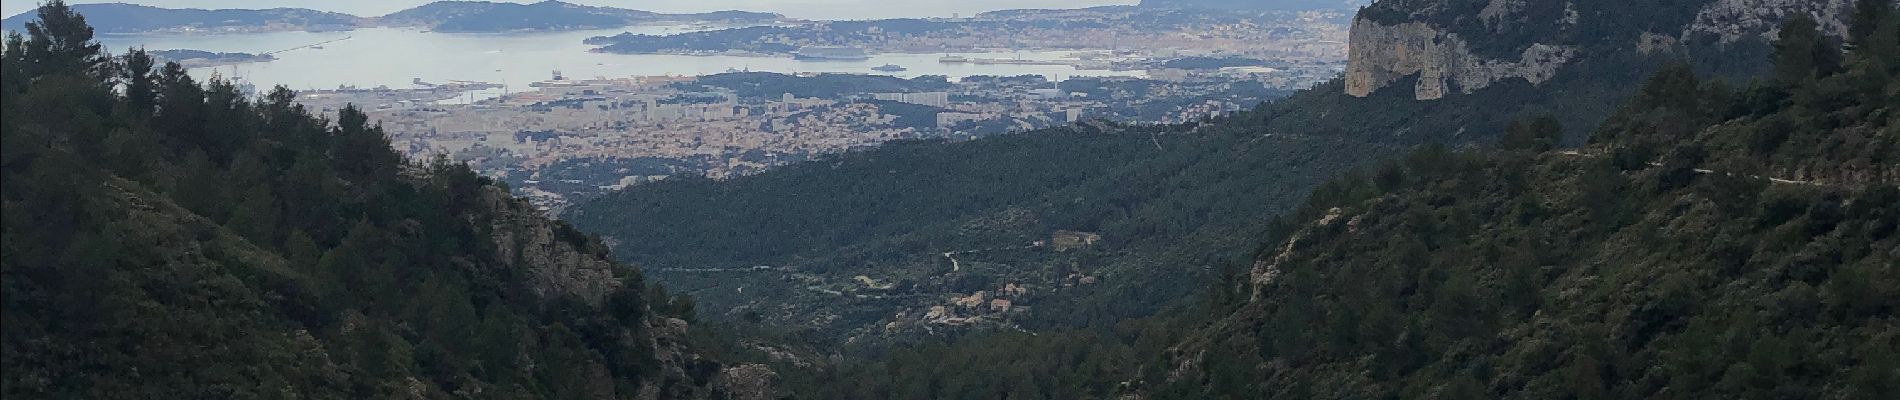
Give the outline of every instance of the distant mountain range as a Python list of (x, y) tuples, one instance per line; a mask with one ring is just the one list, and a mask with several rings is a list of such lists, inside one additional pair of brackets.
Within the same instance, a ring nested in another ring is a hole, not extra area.
[[(193, 32), (252, 32), (261, 31), (349, 29), (364, 24), (366, 19), (352, 15), (298, 8), (285, 8), (254, 10), (240, 9), (172, 9), (124, 3), (80, 4), (70, 6), (83, 14), (98, 33)], [(26, 24), (38, 18), (36, 12), (31, 11), (0, 20), (0, 29), (24, 32)]]
[(1341, 9), (1353, 9), (1369, 4), (1372, 0), (1142, 0), (1139, 6), (1147, 8), (1212, 9), (1286, 10)]
[(532, 4), (503, 3), (480, 1), (440, 1), (386, 15), (378, 19), (381, 24), (400, 26), (427, 26), (439, 31), (456, 32), (486, 32), (540, 30), (562, 30), (611, 28), (650, 22), (743, 22), (760, 23), (773, 21), (783, 17), (777, 14), (739, 11), (725, 11), (691, 14), (665, 14), (646, 11), (580, 5), (551, 0)]
[[(307, 30), (343, 30), (372, 26), (418, 26), (446, 32), (487, 32), (534, 31), (612, 28), (645, 23), (668, 22), (687, 22), (762, 23), (781, 19), (778, 14), (737, 11), (724, 11), (690, 14), (669, 14), (605, 7), (597, 7), (554, 1), (525, 4), (478, 1), (440, 1), (378, 17), (365, 17), (299, 8), (256, 9), (174, 9), (122, 3), (96, 4), (78, 4), (70, 6), (83, 14), (99, 33), (120, 34), (167, 32), (232, 33)], [(0, 20), (0, 29), (24, 31), (26, 23), (37, 19), (35, 13), (27, 12)]]

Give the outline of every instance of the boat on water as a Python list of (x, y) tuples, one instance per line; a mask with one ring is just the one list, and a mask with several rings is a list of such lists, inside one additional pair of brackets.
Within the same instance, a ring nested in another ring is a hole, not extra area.
[(959, 63), (965, 63), (970, 61), (967, 57), (950, 55), (946, 55), (938, 59), (940, 63), (950, 64)]
[(857, 61), (866, 60), (870, 58), (863, 49), (852, 47), (831, 47), (814, 46), (801, 48), (793, 53), (794, 59), (805, 61)]
[(905, 71), (908, 69), (899, 65), (891, 64), (887, 64), (872, 68), (873, 70), (883, 72), (898, 72)]

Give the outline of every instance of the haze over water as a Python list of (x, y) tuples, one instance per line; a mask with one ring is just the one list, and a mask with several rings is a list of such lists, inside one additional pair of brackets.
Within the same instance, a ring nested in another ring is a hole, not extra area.
[[(740, 10), (780, 13), (795, 18), (832, 20), (916, 17), (941, 17), (959, 14), (966, 15), (1003, 9), (1040, 8), (1079, 8), (1103, 5), (1134, 4), (1139, 0), (967, 0), (951, 1), (929, 0), (563, 0), (572, 3), (662, 12), (700, 12), (735, 9)], [(286, 7), (307, 8), (366, 16), (377, 16), (425, 4), (432, 0), (93, 0), (68, 0), (69, 4), (126, 2), (172, 8), (265, 8)], [(0, 4), (0, 11), (9, 16), (30, 10), (39, 2), (35, 0), (7, 0)], [(541, 0), (494, 0), (527, 3)]]
[[(532, 90), (526, 84), (550, 79), (552, 71), (561, 70), (569, 79), (666, 75), (702, 75), (726, 72), (732, 69), (786, 73), (805, 72), (873, 73), (898, 76), (947, 75), (954, 79), (970, 75), (1014, 75), (1033, 74), (1051, 77), (1123, 75), (1140, 77), (1141, 71), (1081, 71), (1062, 65), (1003, 65), (939, 64), (940, 54), (881, 54), (864, 61), (826, 62), (797, 61), (787, 57), (636, 55), (590, 53), (591, 46), (581, 42), (589, 37), (622, 33), (667, 34), (691, 31), (685, 26), (648, 26), (597, 30), (542, 33), (475, 34), (425, 32), (419, 29), (373, 28), (344, 32), (290, 32), (232, 35), (104, 35), (99, 39), (116, 54), (136, 45), (152, 50), (189, 49), (223, 52), (265, 53), (344, 38), (350, 39), (277, 54), (277, 61), (192, 70), (193, 76), (208, 77), (214, 72), (224, 77), (239, 77), (263, 90), (279, 84), (298, 90), (333, 89), (339, 86), (410, 88), (414, 79), (436, 84), (454, 80), (479, 81), (509, 85), (512, 91)], [(1024, 52), (977, 55), (982, 57), (1044, 59), (1061, 57), (1064, 52)], [(897, 64), (910, 70), (896, 73), (878, 73), (870, 68), (886, 64)]]

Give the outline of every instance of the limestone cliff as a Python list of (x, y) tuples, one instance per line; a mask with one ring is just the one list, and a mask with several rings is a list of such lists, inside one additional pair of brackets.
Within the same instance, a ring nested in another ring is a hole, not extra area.
[(1729, 44), (1752, 37), (1769, 40), (1778, 36), (1778, 26), (1781, 21), (1791, 16), (1805, 13), (1815, 17), (1824, 33), (1834, 36), (1845, 36), (1847, 16), (1851, 13), (1852, 0), (1716, 0), (1705, 6), (1697, 14), (1693, 23), (1683, 29), (1681, 38), (1689, 38), (1701, 35), (1712, 35), (1720, 44)]
[(1414, 97), (1422, 101), (1443, 98), (1448, 92), (1469, 93), (1506, 79), (1524, 79), (1536, 85), (1550, 79), (1558, 69), (1576, 55), (1575, 47), (1538, 43), (1525, 47), (1517, 59), (1489, 59), (1472, 53), (1466, 41), (1457, 34), (1444, 31), (1421, 22), (1386, 25), (1361, 18), (1355, 21), (1350, 33), (1350, 59), (1345, 78), (1346, 93), (1363, 97), (1405, 76), (1418, 75)]
[(1539, 86), (1556, 77), (1566, 66), (1592, 59), (1608, 63), (1627, 62), (1626, 53), (1683, 55), (1669, 52), (1689, 46), (1726, 48), (1741, 43), (1764, 44), (1778, 36), (1777, 26), (1789, 16), (1806, 14), (1819, 21), (1824, 34), (1843, 36), (1853, 0), (1719, 0), (1639, 6), (1620, 2), (1580, 2), (1560, 0), (1384, 0), (1361, 10), (1350, 32), (1349, 62), (1344, 78), (1345, 93), (1362, 98), (1408, 77), (1417, 77), (1412, 96), (1419, 100), (1433, 100), (1456, 94), (1468, 94), (1504, 81), (1520, 79)]
[(756, 364), (745, 364), (724, 369), (714, 381), (713, 386), (713, 399), (748, 400), (771, 400), (776, 398), (776, 389), (773, 384), (779, 375), (767, 366)]
[[(510, 263), (509, 267), (524, 271), (531, 291), (543, 299), (569, 297), (598, 306), (624, 284), (617, 278), (605, 246), (562, 223), (550, 219), (527, 203), (496, 187), (487, 187), (483, 196), (497, 258)], [(699, 354), (686, 344), (690, 324), (685, 320), (654, 315), (649, 309), (645, 330), (649, 336), (629, 336), (624, 339), (646, 342), (642, 347), (651, 349), (660, 372), (632, 396), (637, 399), (744, 399), (769, 398), (775, 389), (775, 373), (767, 367), (759, 365), (728, 366)], [(596, 382), (610, 382), (605, 369), (574, 372), (592, 376)], [(599, 393), (610, 394), (614, 391), (603, 388)]]
[(572, 296), (595, 304), (620, 285), (613, 272), (613, 266), (603, 247), (590, 243), (585, 235), (550, 219), (540, 212), (499, 188), (489, 187), (483, 195), (488, 209), (497, 214), (490, 220), (492, 227), (491, 237), (499, 259), (509, 263), (511, 267), (527, 271), (531, 289), (542, 298)]

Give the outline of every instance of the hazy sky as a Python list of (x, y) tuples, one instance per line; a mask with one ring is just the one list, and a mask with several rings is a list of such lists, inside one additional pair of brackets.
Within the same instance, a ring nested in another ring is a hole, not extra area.
[[(1074, 8), (1114, 4), (1134, 4), (1139, 0), (565, 0), (574, 3), (664, 12), (694, 12), (732, 9), (775, 12), (798, 18), (819, 19), (857, 19), (917, 16), (948, 16), (954, 13), (970, 14), (1001, 9), (1044, 8)], [(375, 16), (427, 3), (433, 0), (67, 0), (70, 4), (124, 2), (174, 8), (258, 8), (293, 7), (342, 12), (365, 16)], [(0, 0), (0, 13), (10, 16), (35, 8), (39, 0)], [(539, 0), (500, 0), (526, 3)]]

